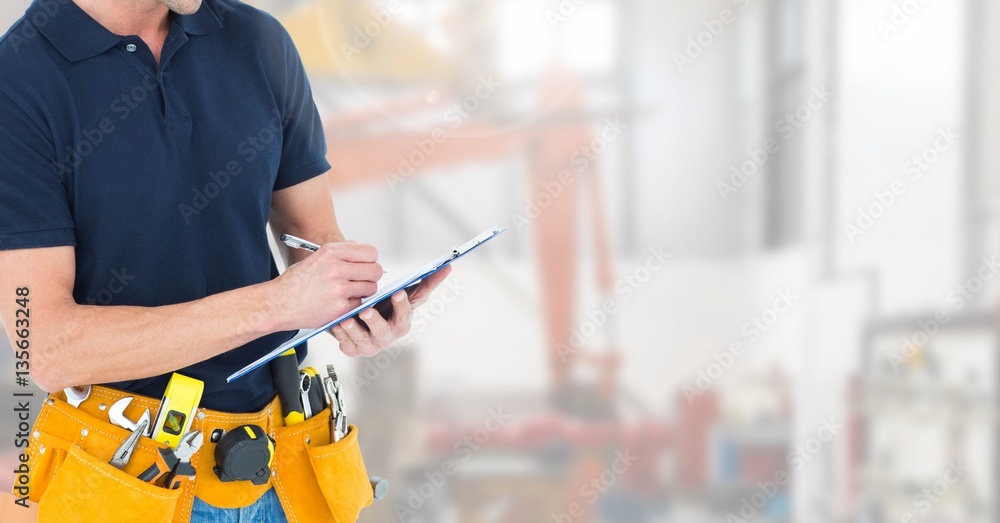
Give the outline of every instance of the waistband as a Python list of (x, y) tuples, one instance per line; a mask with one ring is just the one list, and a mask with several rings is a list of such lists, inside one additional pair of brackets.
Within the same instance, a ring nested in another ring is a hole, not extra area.
[[(230, 413), (200, 408), (197, 409), (191, 428), (200, 430), (208, 436), (211, 432), (206, 432), (204, 428), (222, 428), (229, 430), (225, 426), (237, 426), (245, 424), (259, 425), (273, 436), (273, 429), (285, 425), (278, 398), (276, 396), (271, 402), (259, 411), (251, 413)], [(137, 420), (146, 409), (150, 409), (151, 421), (155, 420), (162, 398), (154, 398), (102, 386), (93, 386), (89, 398), (80, 405), (79, 409), (99, 419), (110, 422), (108, 411), (115, 402), (130, 396), (133, 399), (125, 410), (125, 415), (133, 420)], [(62, 390), (53, 395), (64, 401), (66, 397)]]

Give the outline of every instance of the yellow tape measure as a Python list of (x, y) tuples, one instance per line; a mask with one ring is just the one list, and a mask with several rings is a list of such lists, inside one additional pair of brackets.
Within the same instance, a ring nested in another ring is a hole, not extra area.
[(153, 439), (174, 449), (179, 445), (181, 437), (189, 431), (194, 417), (203, 395), (204, 382), (193, 378), (174, 373), (171, 378), (165, 391), (157, 417), (153, 427)]

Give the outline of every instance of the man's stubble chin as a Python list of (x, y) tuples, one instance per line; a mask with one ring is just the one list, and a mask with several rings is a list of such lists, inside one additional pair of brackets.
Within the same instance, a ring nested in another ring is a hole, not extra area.
[(202, 4), (202, 0), (157, 0), (162, 4), (172, 11), (180, 15), (188, 15), (193, 14), (198, 11)]

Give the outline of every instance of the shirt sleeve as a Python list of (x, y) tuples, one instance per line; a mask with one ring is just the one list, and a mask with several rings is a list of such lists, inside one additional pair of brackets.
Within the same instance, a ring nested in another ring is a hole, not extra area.
[(55, 147), (49, 134), (20, 104), (6, 92), (0, 89), (0, 187), (0, 250), (8, 250), (60, 246), (75, 246), (74, 222), (71, 214), (69, 196), (57, 167)]
[(285, 43), (285, 78), (283, 98), (283, 138), (281, 160), (273, 190), (278, 190), (293, 186), (329, 171), (331, 167), (326, 158), (327, 151), (326, 138), (323, 126), (301, 58), (289, 34), (282, 27), (282, 33)]

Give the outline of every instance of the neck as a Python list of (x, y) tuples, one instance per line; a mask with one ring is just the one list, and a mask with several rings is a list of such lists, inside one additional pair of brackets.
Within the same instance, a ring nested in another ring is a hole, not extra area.
[(138, 35), (146, 41), (157, 40), (159, 36), (167, 34), (169, 27), (169, 11), (167, 7), (155, 0), (73, 0), (82, 10), (111, 32), (121, 36)]

